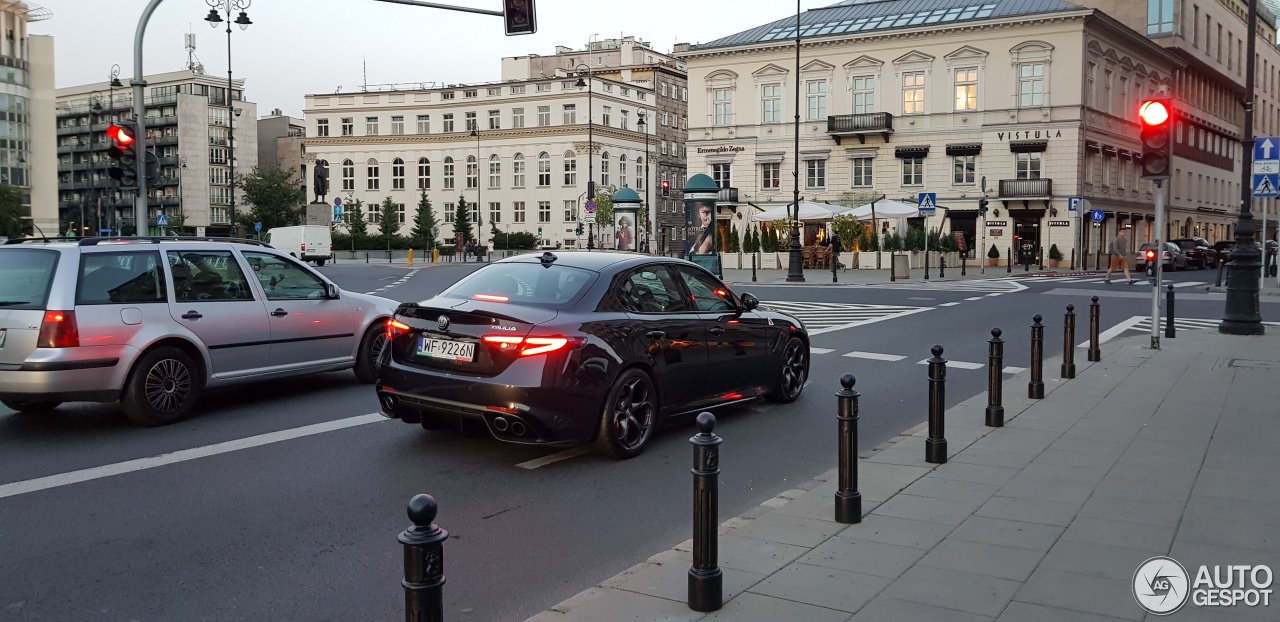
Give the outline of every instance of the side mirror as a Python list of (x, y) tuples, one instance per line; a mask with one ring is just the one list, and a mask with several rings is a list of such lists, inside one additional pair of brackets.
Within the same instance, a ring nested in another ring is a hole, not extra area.
[(744, 311), (751, 311), (757, 308), (759, 304), (758, 298), (749, 293), (743, 293), (740, 298)]
[(336, 299), (340, 298), (339, 291), (340, 291), (337, 285), (332, 283), (326, 283), (325, 289), (327, 297), (331, 299)]

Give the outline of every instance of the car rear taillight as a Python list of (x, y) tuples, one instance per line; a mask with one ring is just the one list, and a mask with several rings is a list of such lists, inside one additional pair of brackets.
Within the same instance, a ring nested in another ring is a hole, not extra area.
[(481, 341), (496, 347), (503, 352), (518, 352), (518, 356), (533, 356), (545, 354), (563, 349), (570, 345), (580, 343), (579, 339), (556, 336), (541, 337), (543, 336), (520, 337), (505, 335), (488, 335), (483, 337)]
[(505, 303), (509, 301), (508, 296), (487, 294), (476, 294), (471, 297), (476, 300), (491, 302), (498, 302)]
[(78, 329), (74, 311), (46, 311), (40, 329), (37, 346), (43, 348), (58, 348), (79, 347)]
[(399, 336), (407, 333), (411, 329), (408, 325), (391, 318), (386, 321), (386, 335), (389, 340), (394, 340)]

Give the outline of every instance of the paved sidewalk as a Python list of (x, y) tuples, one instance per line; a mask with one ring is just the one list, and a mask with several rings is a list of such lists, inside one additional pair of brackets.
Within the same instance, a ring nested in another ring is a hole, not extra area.
[[(1046, 399), (1027, 400), (1025, 372), (1005, 381), (1006, 427), (984, 428), (985, 394), (970, 399), (946, 412), (950, 459), (946, 465), (925, 464), (923, 425), (866, 454), (859, 466), (865, 519), (858, 525), (833, 523), (834, 469), (721, 525), (718, 551), (726, 601), (722, 610), (708, 615), (690, 611), (685, 604), (691, 545), (689, 540), (565, 601), (527, 622), (726, 620), (806, 622), (892, 620), (975, 621), (1165, 619), (1147, 614), (1136, 602), (1132, 586), (1137, 567), (1152, 556), (1167, 555), (1182, 563), (1193, 581), (1200, 565), (1265, 565), (1280, 572), (1280, 484), (1280, 426), (1276, 426), (1280, 389), (1280, 335), (1249, 338), (1186, 330), (1156, 353), (1144, 348), (1146, 336), (1104, 343), (1102, 363), (1078, 363), (1080, 374), (1071, 381), (1046, 380)], [(1200, 607), (1190, 601), (1168, 619), (1199, 620), (1280, 620), (1280, 602), (1266, 607)], [(1060, 360), (1045, 360), (1046, 376), (1056, 377)], [(726, 438), (721, 451), (733, 451), (733, 438)], [(832, 434), (837, 427), (831, 398)]]
[[(943, 277), (938, 277), (938, 267), (930, 267), (930, 279), (925, 281), (923, 268), (912, 269), (908, 278), (898, 274), (896, 282), (916, 285), (927, 283), (1009, 278), (1026, 278), (1102, 274), (1090, 271), (1054, 269), (1024, 271), (1019, 267), (1009, 274), (1004, 267), (994, 268), (988, 266), (984, 274), (977, 266), (970, 265), (963, 276), (959, 267), (947, 266)], [(756, 274), (757, 281), (753, 284), (782, 285), (837, 285), (887, 285), (893, 282), (889, 270), (863, 269), (837, 271), (838, 283), (833, 283), (830, 269), (804, 269), (805, 283), (790, 283), (786, 281), (788, 272), (784, 269), (757, 269)], [(724, 282), (734, 285), (751, 285), (751, 269), (723, 269)]]

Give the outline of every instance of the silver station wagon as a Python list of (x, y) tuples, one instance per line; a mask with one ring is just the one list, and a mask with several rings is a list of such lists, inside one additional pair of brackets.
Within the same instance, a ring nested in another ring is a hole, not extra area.
[(347, 292), (297, 260), (260, 243), (241, 239), (153, 238), (13, 239), (0, 246), (0, 403), (22, 413), (43, 413), (69, 401), (120, 402), (130, 418), (145, 425), (163, 425), (189, 416), (202, 390), (237, 383), (352, 368), (362, 383), (376, 381), (376, 361), (386, 342), (385, 321), (394, 313), (395, 302), (384, 298)]

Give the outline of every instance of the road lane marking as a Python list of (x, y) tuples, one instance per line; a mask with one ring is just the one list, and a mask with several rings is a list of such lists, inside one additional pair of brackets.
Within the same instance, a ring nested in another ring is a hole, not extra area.
[(159, 467), (276, 443), (303, 437), (365, 425), (389, 420), (380, 414), (372, 413), (364, 415), (284, 430), (143, 458), (0, 485), (0, 499)]
[(957, 302), (950, 302), (946, 303), (942, 303), (937, 306), (941, 307), (946, 307), (957, 306), (961, 303)]
[(976, 296), (978, 297), (974, 297), (966, 298), (965, 301), (977, 301), (982, 299), (984, 297), (980, 296)]
[(516, 467), (522, 468), (530, 470), (538, 468), (587, 453), (590, 449), (586, 447), (577, 447), (562, 451), (539, 458), (516, 464)]
[(811, 347), (810, 350), (811, 354), (826, 354), (830, 353), (834, 351), (833, 349), (825, 348), (817, 348)]
[(906, 356), (857, 351), (853, 351), (841, 355), (845, 357), (894, 362), (902, 360), (906, 358)]
[(1017, 374), (1026, 371), (1026, 368), (1013, 366), (1007, 366), (1003, 368), (1003, 373), (1013, 374)]
[(1185, 282), (1175, 283), (1172, 285), (1176, 288), (1190, 287), (1193, 286), (1207, 285), (1207, 282), (1194, 281)]
[(986, 294), (987, 297), (995, 297), (1003, 295), (1004, 292), (996, 292), (992, 293)]
[[(422, 268), (415, 268), (405, 275), (391, 284), (382, 287), (369, 292), (364, 292), (368, 295), (373, 295), (383, 293), (388, 290), (395, 288), (404, 284), (419, 272)], [(395, 278), (393, 277), (384, 277), (387, 278)]]
[[(952, 360), (947, 360), (947, 368), (954, 368), (972, 370), (981, 369), (985, 367), (986, 365), (982, 363), (976, 363)], [(926, 365), (931, 361), (931, 359), (924, 359), (916, 363)]]
[[(1134, 316), (1121, 322), (1099, 334), (1099, 344), (1104, 343), (1130, 329), (1144, 319), (1149, 319), (1149, 317), (1143, 316)], [(1078, 349), (1088, 349), (1091, 341), (1087, 340), (1078, 345)]]

